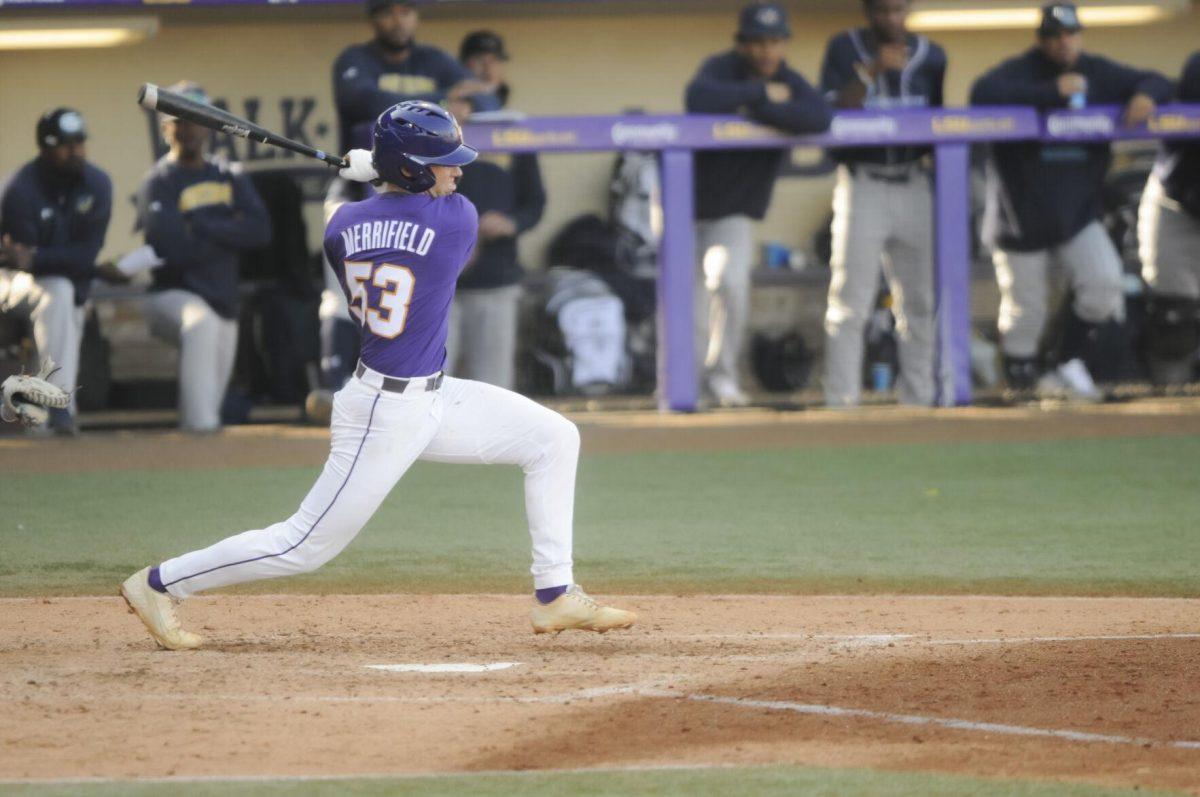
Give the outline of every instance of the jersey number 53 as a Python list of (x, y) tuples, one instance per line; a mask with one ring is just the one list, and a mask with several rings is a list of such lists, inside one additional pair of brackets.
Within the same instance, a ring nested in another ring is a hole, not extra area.
[[(415, 285), (413, 274), (407, 267), (393, 264), (345, 261), (344, 265), (346, 282), (349, 292), (349, 310), (376, 336), (390, 339), (399, 336), (404, 330)], [(377, 302), (371, 303), (370, 291), (366, 287), (368, 282), (373, 286), (381, 289)]]

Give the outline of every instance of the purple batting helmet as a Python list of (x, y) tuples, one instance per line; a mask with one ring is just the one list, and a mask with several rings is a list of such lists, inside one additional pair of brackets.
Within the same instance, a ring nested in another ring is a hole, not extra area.
[(380, 115), (375, 124), (373, 134), (373, 164), (381, 180), (398, 186), (412, 193), (422, 193), (434, 185), (435, 179), (429, 165), (461, 166), (472, 162), (478, 154), (475, 149), (462, 143), (462, 132), (456, 120), (448, 111), (430, 102), (411, 100), (396, 104)]

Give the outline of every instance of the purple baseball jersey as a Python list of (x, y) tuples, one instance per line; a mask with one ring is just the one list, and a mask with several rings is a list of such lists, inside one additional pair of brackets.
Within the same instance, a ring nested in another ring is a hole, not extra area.
[(472, 202), (457, 193), (435, 199), (427, 195), (385, 192), (360, 202), (343, 204), (328, 222), (324, 243), (325, 252), (347, 297), (350, 312), (362, 326), (361, 360), (366, 366), (385, 375), (402, 378), (427, 376), (443, 369), (449, 312), (458, 276), (470, 259), (477, 235), (478, 216)]

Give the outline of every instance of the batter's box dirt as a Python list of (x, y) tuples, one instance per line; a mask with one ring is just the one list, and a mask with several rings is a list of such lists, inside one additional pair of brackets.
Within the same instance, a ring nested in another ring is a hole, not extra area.
[[(205, 632), (211, 644), (190, 654), (160, 652), (114, 598), (0, 600), (0, 778), (26, 778), (403, 773), (661, 764), (796, 764), (877, 767), (1200, 790), (1200, 601), (1157, 599), (722, 596), (621, 598), (644, 617), (643, 625), (627, 633), (533, 637), (525, 622), (525, 596), (273, 596), (200, 598), (185, 606), (188, 622)], [(514, 663), (509, 668), (467, 673), (381, 672), (370, 664)], [(145, 744), (124, 743), (132, 726)]]

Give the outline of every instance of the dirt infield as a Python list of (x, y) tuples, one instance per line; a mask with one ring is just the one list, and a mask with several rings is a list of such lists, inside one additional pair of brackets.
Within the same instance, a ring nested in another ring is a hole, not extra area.
[[(569, 416), (581, 426), (584, 454), (654, 451), (714, 451), (736, 449), (870, 444), (1017, 441), (1169, 435), (1200, 435), (1200, 398), (1142, 400), (1128, 403), (1009, 408), (920, 409), (888, 407), (841, 411), (782, 412), (758, 409), (706, 413), (665, 415), (654, 412), (583, 413)], [(97, 470), (204, 468), (322, 465), (328, 453), (328, 428), (283, 426), (231, 427), (219, 436), (196, 436), (173, 432), (94, 432), (75, 439), (0, 438), (0, 472), (52, 473)]]
[[(193, 775), (321, 775), (702, 763), (861, 766), (1200, 790), (1200, 600), (943, 597), (647, 597), (622, 600), (643, 614), (643, 622), (631, 632), (533, 637), (524, 622), (524, 596), (204, 597), (188, 603), (185, 620), (210, 639), (205, 650), (187, 653), (158, 652), (118, 598), (14, 599), (0, 601), (0, 779)], [(511, 663), (507, 669), (465, 675), (368, 670), (369, 664)]]

